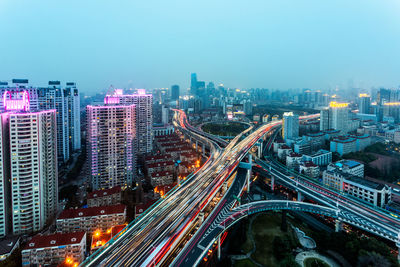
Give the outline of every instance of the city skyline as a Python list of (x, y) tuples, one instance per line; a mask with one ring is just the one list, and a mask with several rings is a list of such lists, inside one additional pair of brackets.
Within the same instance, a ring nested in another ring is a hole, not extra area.
[[(225, 83), (228, 87), (281, 89), (296, 88), (325, 89), (338, 87), (343, 88), (397, 87), (400, 83), (397, 73), (400, 69), (400, 53), (396, 52), (400, 44), (400, 19), (397, 15), (400, 5), (397, 1), (337, 1), (328, 4), (317, 1), (289, 1), (285, 3), (274, 1), (254, 1), (250, 4), (246, 3), (221, 1), (203, 1), (199, 3), (190, 3), (180, 0), (165, 2), (139, 2), (124, 1), (120, 4), (88, 1), (75, 1), (55, 4), (48, 1), (32, 3), (25, 1), (18, 2), (6, 0), (0, 3), (0, 25), (10, 25), (0, 28), (0, 34), (9, 41), (0, 43), (1, 73), (0, 81), (15, 78), (28, 78), (32, 83), (44, 86), (49, 78), (55, 80), (74, 80), (84, 93), (90, 94), (113, 85), (122, 88), (160, 88), (178, 84), (183, 90), (189, 87), (190, 72), (196, 72), (202, 80)], [(89, 12), (94, 7), (97, 12)]]

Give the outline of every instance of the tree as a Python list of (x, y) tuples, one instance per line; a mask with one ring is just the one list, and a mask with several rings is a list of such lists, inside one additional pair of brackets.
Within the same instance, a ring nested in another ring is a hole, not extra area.
[(358, 264), (356, 264), (360, 267), (390, 267), (390, 263), (389, 262), (386, 258), (379, 254), (375, 252), (369, 252), (363, 251), (366, 253), (361, 253), (363, 254), (358, 257)]

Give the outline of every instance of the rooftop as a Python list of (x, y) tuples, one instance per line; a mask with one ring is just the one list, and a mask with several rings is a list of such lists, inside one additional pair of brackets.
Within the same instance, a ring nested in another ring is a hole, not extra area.
[(318, 166), (311, 161), (306, 161), (302, 163), (303, 166), (308, 167), (316, 167)]
[(74, 209), (69, 209), (62, 211), (62, 212), (57, 219), (57, 220), (62, 219), (68, 219), (82, 217), (89, 217), (102, 215), (113, 214), (124, 213), (126, 209), (125, 205), (120, 204), (118, 205), (109, 206), (95, 207), (84, 208)]
[(89, 192), (87, 198), (90, 199), (98, 197), (101, 197), (118, 193), (122, 191), (121, 186), (115, 186), (117, 187), (108, 188), (110, 189), (97, 190), (90, 193)]
[(350, 160), (342, 160), (340, 161), (339, 161), (335, 163), (334, 164), (339, 167), (342, 168), (344, 166), (348, 166), (346, 167), (352, 168), (357, 167), (362, 165), (362, 164), (356, 161)]
[(354, 176), (350, 176), (345, 178), (347, 181), (355, 183), (372, 189), (378, 190), (382, 190), (385, 186), (386, 185), (376, 183), (366, 179)]
[(72, 233), (58, 233), (50, 235), (41, 235), (39, 234), (34, 236), (27, 244), (24, 248), (24, 250), (35, 249), (40, 248), (53, 247), (73, 244), (77, 244), (81, 242), (83, 237), (85, 236), (85, 232), (76, 232)]

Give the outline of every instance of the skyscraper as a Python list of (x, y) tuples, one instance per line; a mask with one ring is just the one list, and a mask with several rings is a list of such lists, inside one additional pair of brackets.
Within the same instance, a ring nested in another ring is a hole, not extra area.
[(17, 94), (22, 94), (23, 96), (19, 97), (15, 94), (5, 93), (3, 102), (6, 112), (1, 114), (3, 139), (2, 149), (4, 158), (7, 158), (6, 164), (10, 174), (5, 174), (10, 181), (10, 198), (12, 226), (12, 232), (15, 234), (26, 234), (41, 230), (45, 224), (55, 217), (57, 209), (58, 199), (58, 193), (56, 133), (56, 110), (36, 111), (30, 111), (29, 96), (26, 91)]
[(368, 94), (359, 94), (359, 113), (368, 114), (370, 113), (371, 98), (370, 97)]
[(180, 90), (179, 85), (172, 85), (171, 88), (171, 100), (175, 101), (178, 100), (179, 100), (180, 92)]
[(60, 81), (49, 81), (49, 87), (45, 88), (39, 88), (38, 91), (39, 96), (38, 101), (40, 110), (46, 110), (55, 109), (57, 116), (57, 148), (58, 158), (60, 163), (68, 161), (70, 157), (70, 152), (69, 135), (70, 127), (68, 117), (68, 98), (65, 89), (61, 88), (61, 84)]
[(66, 82), (66, 93), (68, 101), (68, 114), (69, 128), (70, 152), (75, 151), (81, 149), (81, 142), (80, 109), (80, 99), (79, 92), (74, 82)]
[(138, 89), (136, 94), (124, 95), (122, 89), (116, 89), (113, 95), (107, 95), (105, 99), (105, 104), (122, 105), (130, 105), (134, 104), (136, 107), (136, 125), (137, 129), (136, 131), (138, 144), (137, 145), (138, 152), (142, 154), (149, 153), (153, 150), (153, 133), (152, 129), (153, 121), (153, 115), (152, 108), (153, 98), (152, 94), (146, 94), (145, 89)]
[(190, 94), (194, 96), (197, 95), (197, 88), (198, 84), (197, 79), (197, 75), (196, 73), (192, 73), (191, 76), (191, 81)]
[(105, 106), (87, 106), (87, 147), (92, 189), (95, 190), (117, 186), (131, 185), (136, 169), (136, 112), (135, 105), (109, 105)]
[(340, 103), (333, 101), (331, 101), (329, 107), (329, 128), (332, 129), (339, 130), (343, 133), (347, 133), (348, 126), (349, 120), (349, 113), (350, 111), (348, 107), (349, 103)]
[(288, 139), (293, 139), (298, 137), (299, 135), (299, 116), (294, 114), (292, 113), (294, 112), (286, 112), (283, 114), (282, 131), (282, 135), (285, 141)]

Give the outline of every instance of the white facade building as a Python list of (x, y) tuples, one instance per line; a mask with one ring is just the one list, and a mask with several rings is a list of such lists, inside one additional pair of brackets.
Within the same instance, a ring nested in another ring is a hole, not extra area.
[(69, 131), (70, 127), (68, 117), (68, 99), (66, 95), (66, 91), (62, 89), (59, 81), (49, 81), (49, 88), (38, 88), (39, 100), (39, 109), (44, 110), (55, 109), (57, 118), (57, 150), (59, 162), (66, 162), (70, 158)]
[(328, 165), (327, 170), (332, 171), (339, 170), (346, 173), (359, 177), (364, 177), (364, 164), (351, 160), (346, 160), (344, 159)]
[(58, 176), (57, 165), (56, 130), (56, 110), (47, 110), (49, 111), (31, 112), (12, 112), (2, 113), (3, 126), (7, 127), (9, 134), (9, 158), (10, 166), (11, 198), (12, 226), (14, 234), (23, 234), (30, 233), (41, 230), (44, 225), (56, 215), (58, 200)]
[(299, 133), (299, 116), (294, 114), (292, 113), (294, 112), (286, 112), (283, 114), (282, 129), (282, 136), (286, 142), (287, 139), (294, 139), (298, 137)]
[(343, 172), (339, 170), (331, 171), (333, 170), (325, 170), (323, 173), (323, 181), (324, 185), (328, 186), (337, 190), (348, 194), (368, 202), (376, 206), (383, 207), (391, 201), (391, 191), (390, 187), (380, 184)]
[(80, 113), (80, 98), (78, 89), (76, 88), (76, 84), (72, 82), (66, 82), (66, 93), (68, 100), (68, 113), (69, 129), (70, 151), (71, 152), (81, 149), (81, 126), (80, 122), (81, 118)]

